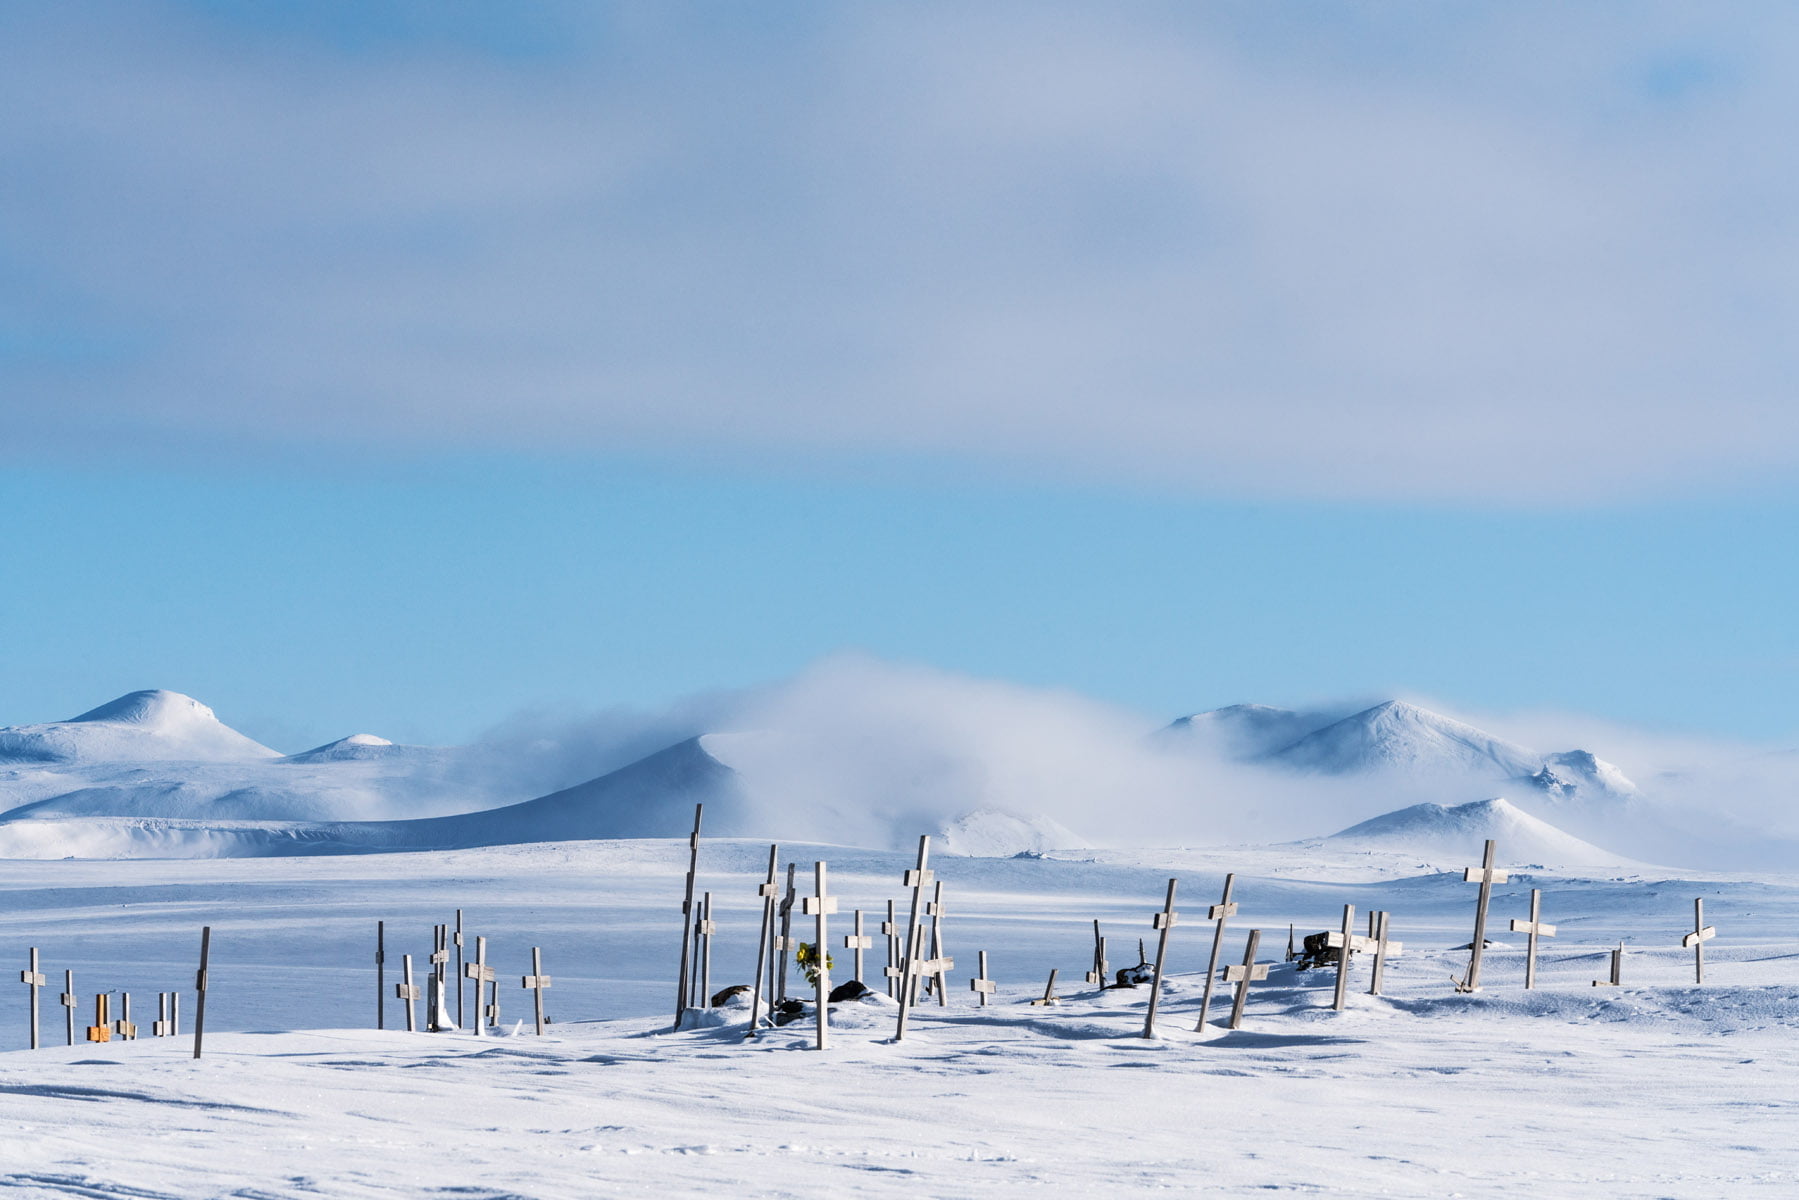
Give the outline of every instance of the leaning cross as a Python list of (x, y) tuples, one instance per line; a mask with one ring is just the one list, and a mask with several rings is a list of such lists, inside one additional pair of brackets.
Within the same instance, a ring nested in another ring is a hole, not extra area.
[(1345, 904), (1342, 931), (1332, 931), (1327, 936), (1327, 945), (1339, 951), (1338, 966), (1333, 1003), (1333, 1010), (1340, 1011), (1346, 1008), (1347, 988), (1353, 953), (1367, 950), (1374, 944), (1372, 939), (1354, 933), (1354, 906)]
[(1224, 982), (1237, 984), (1228, 1027), (1232, 1030), (1239, 1029), (1250, 984), (1268, 978), (1269, 965), (1256, 963), (1255, 959), (1259, 944), (1261, 930), (1252, 929), (1248, 936), (1243, 962), (1239, 965), (1229, 965), (1224, 970)]
[(970, 979), (970, 988), (979, 995), (979, 1005), (984, 1008), (988, 1003), (988, 997), (995, 992), (995, 982), (987, 976), (987, 952), (983, 950), (978, 953), (979, 968), (978, 977)]
[(405, 1001), (406, 1027), (408, 1032), (416, 1032), (415, 1002), (419, 999), (420, 991), (418, 987), (413, 981), (412, 958), (411, 954), (404, 954), (402, 960), (404, 981), (395, 985), (396, 998)]
[(546, 1021), (543, 1003), (543, 991), (552, 985), (552, 977), (542, 972), (540, 947), (532, 947), (532, 974), (521, 978), (521, 987), (534, 991), (534, 1001), (536, 1032), (541, 1037)]
[(1152, 928), (1160, 931), (1157, 960), (1153, 977), (1143, 1034), (1143, 1038), (1153, 1038), (1155, 1020), (1163, 977), (1168, 942), (1171, 929), (1178, 921), (1178, 913), (1173, 909), (1178, 879), (1169, 879), (1164, 909), (1152, 916)]
[(1230, 900), (1234, 881), (1234, 873), (1226, 873), (1221, 902), (1208, 908), (1208, 919), (1215, 922), (1214, 942), (1211, 950), (1197, 1023), (1195, 1027), (1196, 1031), (1203, 1031), (1209, 1010), (1223, 937), (1228, 918), (1238, 912), (1238, 905)]
[[(757, 1036), (761, 1018), (763, 981), (766, 970), (773, 971), (773, 958), (769, 951), (774, 928), (774, 915), (778, 892), (776, 880), (778, 845), (771, 845), (766, 881), (758, 887), (758, 895), (763, 898), (763, 913), (757, 948), (757, 961), (752, 987), (751, 1019), (744, 1037), (753, 1038)], [(773, 992), (771, 980), (770, 997)]]
[(1384, 969), (1387, 958), (1401, 956), (1404, 944), (1390, 939), (1390, 912), (1382, 910), (1375, 915), (1375, 933), (1373, 939), (1374, 956), (1371, 974), (1370, 995), (1380, 995), (1384, 977)]
[(497, 979), (494, 970), (486, 964), (486, 938), (479, 935), (476, 939), (476, 958), (474, 962), (465, 964), (465, 976), (476, 981), (476, 992), (475, 999), (477, 1014), (474, 1029), (475, 1036), (482, 1036), (483, 1020), (481, 1009), (483, 983)]
[(39, 965), (38, 948), (32, 947), (29, 951), (29, 967), (21, 972), (21, 981), (28, 987), (29, 997), (29, 1017), (30, 1049), (39, 1049), (39, 989), (46, 985), (46, 978), (38, 969)]
[(854, 933), (844, 937), (844, 948), (854, 951), (854, 978), (859, 981), (863, 980), (864, 962), (864, 952), (873, 947), (873, 938), (863, 932), (863, 910), (857, 908), (854, 912)]
[[(695, 916), (694, 904), (698, 854), (703, 804), (696, 804), (694, 826), (689, 838), (690, 859), (685, 881), (685, 895), (681, 906), (682, 920), (682, 941), (677, 989), (677, 1001), (673, 1028), (679, 1030), (683, 1021), (686, 1009), (692, 1005), (689, 990), (689, 973), (692, 954), (695, 948), (692, 943), (692, 926)], [(477, 987), (477, 1005), (481, 998)]]
[(1480, 986), (1480, 971), (1485, 941), (1486, 922), (1493, 884), (1508, 882), (1508, 872), (1494, 869), (1496, 846), (1495, 840), (1489, 839), (1485, 841), (1482, 867), (1464, 869), (1464, 882), (1476, 882), (1480, 884), (1473, 937), (1471, 943), (1471, 957), (1466, 978), (1457, 982), (1455, 991), (1467, 993), (1478, 991)]
[(817, 1048), (822, 1051), (828, 1047), (828, 1000), (830, 989), (827, 924), (829, 915), (838, 911), (838, 898), (827, 893), (827, 863), (818, 860), (815, 864), (816, 894), (802, 898), (802, 913), (816, 917), (814, 949), (817, 1021)]
[(1052, 969), (1047, 982), (1044, 995), (1040, 998), (1031, 1001), (1032, 1006), (1046, 1006), (1059, 1004), (1059, 999), (1055, 992), (1055, 986), (1059, 969)]
[(1528, 921), (1521, 921), (1515, 918), (1510, 921), (1510, 929), (1514, 932), (1525, 932), (1527, 936), (1527, 952), (1525, 989), (1534, 989), (1535, 983), (1539, 937), (1555, 937), (1557, 926), (1540, 921), (1540, 889), (1532, 888), (1530, 900), (1530, 913)]
[(923, 890), (934, 881), (934, 873), (927, 869), (930, 839), (928, 834), (920, 837), (916, 867), (903, 872), (902, 886), (912, 891), (903, 961), (900, 969), (897, 1023), (895, 1041), (903, 1040), (915, 990), (915, 977), (919, 968), (922, 934), (920, 910)]
[(936, 880), (934, 887), (934, 897), (926, 906), (926, 911), (931, 917), (931, 947), (932, 961), (938, 968), (932, 975), (932, 986), (940, 1007), (946, 1004), (946, 984), (945, 973), (953, 964), (953, 960), (943, 955), (942, 920), (946, 913), (943, 897), (943, 880)]
[(1703, 898), (1695, 898), (1695, 926), (1693, 932), (1686, 934), (1682, 941), (1683, 947), (1693, 948), (1695, 955), (1695, 983), (1702, 985), (1704, 981), (1704, 943), (1717, 935), (1715, 928), (1704, 925), (1703, 908)]

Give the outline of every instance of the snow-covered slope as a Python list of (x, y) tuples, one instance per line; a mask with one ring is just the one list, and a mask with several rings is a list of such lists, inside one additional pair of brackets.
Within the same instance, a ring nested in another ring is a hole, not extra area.
[(1252, 759), (1283, 747), (1330, 723), (1331, 716), (1246, 702), (1179, 718), (1158, 732), (1158, 740), (1165, 745), (1205, 748), (1237, 760)]
[(946, 824), (940, 831), (941, 847), (947, 853), (972, 857), (1007, 857), (1082, 846), (1085, 840), (1048, 817), (1024, 817), (989, 809), (966, 814)]
[(1447, 717), (1401, 701), (1388, 701), (1321, 728), (1265, 756), (1265, 761), (1298, 770), (1328, 774), (1391, 770), (1417, 774), (1471, 772), (1502, 780), (1535, 773), (1544, 761), (1534, 752)]
[(190, 697), (171, 691), (147, 690), (129, 694), (66, 721), (0, 728), (0, 762), (45, 763), (192, 762), (232, 762), (274, 759), (281, 755), (219, 722), (212, 709)]
[(1501, 797), (1451, 807), (1430, 803), (1404, 808), (1357, 824), (1324, 840), (1333, 846), (1395, 852), (1429, 858), (1445, 856), (1464, 860), (1487, 839), (1496, 840), (1507, 862), (1563, 867), (1623, 864), (1629, 859), (1589, 843), (1517, 808)]

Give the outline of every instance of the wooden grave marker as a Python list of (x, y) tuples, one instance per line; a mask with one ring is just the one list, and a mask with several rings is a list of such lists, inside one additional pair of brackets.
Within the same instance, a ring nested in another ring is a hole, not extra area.
[(78, 1001), (74, 990), (72, 970), (65, 970), (65, 985), (58, 1002), (65, 1010), (67, 1044), (71, 1046), (75, 1045), (76, 1020), (75, 1013)]
[(1174, 904), (1178, 880), (1170, 878), (1168, 885), (1164, 909), (1152, 915), (1152, 928), (1159, 931), (1158, 957), (1153, 974), (1143, 1033), (1144, 1038), (1153, 1038), (1155, 1022), (1164, 973), (1167, 948), (1171, 929), (1178, 923), (1179, 914), (1174, 910)]
[(788, 976), (788, 962), (789, 954), (797, 951), (797, 945), (792, 933), (792, 915), (797, 896), (796, 883), (797, 863), (788, 863), (785, 892), (778, 910), (780, 921), (780, 933), (774, 942), (779, 959), (776, 988), (772, 995), (772, 1003), (779, 1004), (785, 1001)]
[(169, 1013), (169, 992), (158, 992), (158, 1018), (153, 1022), (152, 1033), (154, 1038), (173, 1036), (175, 1031)]
[(534, 992), (534, 1011), (536, 1034), (542, 1036), (547, 1019), (544, 1012), (543, 991), (552, 986), (552, 977), (542, 971), (540, 948), (533, 946), (532, 951), (532, 974), (521, 977), (521, 987)]
[(1681, 946), (1693, 949), (1695, 956), (1695, 985), (1704, 985), (1704, 954), (1705, 942), (1716, 936), (1716, 928), (1704, 925), (1703, 898), (1695, 898), (1695, 921), (1694, 930), (1683, 937)]
[(121, 1015), (114, 1023), (114, 1031), (120, 1040), (136, 1040), (138, 1027), (131, 1021), (130, 1000), (130, 992), (122, 992), (121, 997)]
[(403, 974), (403, 981), (395, 985), (396, 998), (405, 1002), (406, 1027), (408, 1032), (416, 1032), (416, 1002), (420, 996), (420, 990), (413, 980), (412, 958), (411, 954), (404, 954), (402, 958)]
[(466, 977), (475, 981), (476, 1020), (473, 1033), (478, 1037), (483, 1036), (483, 1027), (485, 1023), (481, 1009), (484, 984), (497, 978), (495, 970), (487, 965), (486, 950), (486, 937), (476, 936), (476, 957), (474, 962), (465, 964), (464, 970)]
[(1529, 990), (1535, 988), (1539, 938), (1556, 936), (1557, 926), (1540, 920), (1540, 889), (1532, 888), (1530, 896), (1529, 920), (1523, 921), (1513, 918), (1509, 924), (1512, 932), (1525, 932), (1527, 936), (1527, 950), (1525, 988)]
[(931, 962), (935, 969), (930, 978), (932, 989), (940, 1006), (946, 1005), (946, 973), (953, 965), (953, 959), (945, 956), (942, 933), (942, 921), (947, 912), (943, 900), (944, 882), (940, 878), (935, 882), (933, 899), (927, 904), (926, 909), (931, 918)]
[(385, 950), (384, 921), (377, 920), (377, 942), (375, 954), (375, 960), (377, 980), (377, 1030), (385, 1030), (385, 1002), (386, 998), (385, 977)]
[(97, 993), (95, 997), (95, 1023), (87, 1028), (86, 1034), (88, 1043), (103, 1043), (111, 1041), (113, 1034), (108, 995), (104, 993)]
[(1259, 945), (1261, 930), (1252, 928), (1248, 936), (1243, 962), (1239, 965), (1229, 965), (1224, 970), (1224, 981), (1237, 985), (1227, 1028), (1234, 1030), (1239, 1029), (1250, 985), (1254, 982), (1266, 980), (1269, 972), (1269, 964), (1258, 964), (1255, 960)]
[(29, 1049), (39, 1049), (39, 990), (46, 985), (46, 978), (39, 970), (39, 951), (35, 946), (29, 949), (27, 968), (21, 972), (21, 982), (27, 986), (29, 1002)]
[(200, 962), (196, 975), (195, 989), (197, 994), (194, 1027), (194, 1045), (193, 1056), (196, 1060), (202, 1057), (205, 1008), (209, 981), (208, 974), (209, 967), (210, 927), (203, 927), (200, 954)]
[(987, 952), (983, 950), (978, 952), (978, 976), (970, 979), (970, 989), (979, 995), (979, 1006), (984, 1007), (988, 1006), (988, 998), (995, 992), (996, 986), (994, 981), (987, 976)]
[(464, 1000), (466, 972), (464, 928), (463, 923), (463, 910), (459, 908), (455, 910), (455, 925), (453, 939), (455, 950), (455, 974), (457, 981), (456, 1012), (455, 1027), (460, 1028), (466, 1024)]
[[(775, 925), (775, 907), (778, 895), (777, 875), (778, 845), (771, 844), (766, 879), (758, 888), (757, 894), (763, 899), (763, 910), (758, 939), (756, 966), (752, 984), (751, 1014), (745, 1038), (754, 1038), (758, 1035), (763, 1001), (764, 974), (773, 970), (773, 956), (770, 952)], [(768, 995), (773, 996), (772, 978), (770, 977)]]
[(1099, 990), (1105, 990), (1107, 986), (1109, 964), (1106, 959), (1105, 939), (1101, 933), (1100, 921), (1095, 918), (1093, 922), (1094, 942), (1093, 965), (1085, 977), (1086, 982), (1097, 985)]
[(685, 879), (685, 893), (681, 908), (682, 940), (677, 986), (677, 999), (673, 1029), (680, 1030), (686, 1009), (692, 1005), (689, 990), (689, 970), (694, 949), (692, 926), (695, 918), (694, 901), (703, 804), (696, 804), (693, 829), (689, 837), (690, 859)]
[(712, 993), (710, 978), (712, 939), (717, 927), (712, 917), (712, 893), (708, 891), (703, 894), (700, 910), (700, 919), (696, 927), (696, 932), (699, 938), (699, 987), (696, 1007), (709, 1007)]
[(909, 1013), (915, 994), (915, 980), (922, 940), (921, 909), (923, 890), (933, 882), (934, 874), (928, 868), (929, 834), (920, 836), (916, 867), (905, 871), (902, 877), (902, 887), (911, 889), (910, 913), (907, 924), (907, 934), (899, 984), (899, 1008), (897, 1018), (895, 1041), (902, 1041), (905, 1034)]
[(1372, 943), (1374, 953), (1369, 994), (1380, 995), (1384, 980), (1384, 970), (1388, 957), (1399, 957), (1403, 952), (1403, 943), (1390, 939), (1390, 911), (1382, 910), (1377, 913), (1371, 911), (1374, 927)]
[(815, 864), (816, 894), (803, 898), (803, 912), (816, 918), (814, 949), (816, 977), (817, 1033), (817, 1048), (824, 1051), (828, 1046), (828, 1000), (831, 989), (829, 970), (830, 960), (828, 952), (828, 916), (838, 911), (838, 898), (827, 893), (827, 863), (818, 860)]
[(1059, 998), (1056, 994), (1055, 987), (1059, 970), (1053, 968), (1049, 975), (1043, 997), (1030, 1001), (1032, 1006), (1042, 1006), (1059, 1005)]
[(881, 923), (880, 931), (886, 940), (887, 954), (887, 963), (882, 973), (887, 982), (888, 995), (893, 998), (896, 988), (896, 982), (900, 974), (900, 935), (898, 923), (895, 918), (894, 902), (891, 898), (886, 901), (887, 911), (886, 920)]
[(860, 982), (864, 982), (864, 953), (873, 946), (873, 938), (864, 933), (863, 911), (859, 908), (854, 910), (854, 933), (844, 937), (844, 948), (853, 951), (854, 971), (853, 978)]
[(1480, 972), (1484, 950), (1486, 926), (1493, 884), (1508, 882), (1509, 872), (1495, 869), (1496, 841), (1487, 838), (1484, 847), (1482, 867), (1464, 869), (1464, 882), (1479, 883), (1475, 921), (1470, 960), (1466, 977), (1456, 981), (1456, 992), (1471, 993), (1480, 990)]
[(1610, 968), (1608, 980), (1592, 980), (1592, 987), (1621, 987), (1621, 973), (1624, 945), (1621, 941), (1619, 946), (1609, 953), (1609, 960)]
[(1341, 931), (1332, 931), (1327, 936), (1327, 945), (1340, 950), (1332, 1010), (1342, 1011), (1346, 1008), (1348, 983), (1353, 953), (1368, 950), (1372, 945), (1374, 940), (1354, 933), (1354, 905), (1346, 903)]
[(1218, 973), (1218, 962), (1225, 930), (1229, 917), (1238, 913), (1238, 906), (1231, 898), (1234, 881), (1234, 873), (1227, 873), (1224, 881), (1221, 902), (1208, 908), (1208, 919), (1215, 922), (1214, 939), (1209, 957), (1201, 1004), (1195, 1028), (1199, 1032), (1204, 1030), (1215, 981)]

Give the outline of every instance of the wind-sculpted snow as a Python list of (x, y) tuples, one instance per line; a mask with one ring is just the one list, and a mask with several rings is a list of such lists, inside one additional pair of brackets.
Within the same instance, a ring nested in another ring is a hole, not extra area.
[(1428, 856), (1465, 854), (1489, 838), (1499, 842), (1513, 861), (1542, 865), (1581, 866), (1629, 864), (1626, 858), (1575, 837), (1523, 811), (1501, 797), (1452, 807), (1434, 804), (1416, 805), (1374, 818), (1332, 835), (1329, 842), (1345, 846), (1364, 847)]
[(189, 697), (169, 691), (150, 690), (132, 693), (66, 721), (0, 728), (0, 762), (83, 763), (182, 761), (201, 762), (242, 761), (277, 758), (279, 754), (220, 723), (211, 709)]

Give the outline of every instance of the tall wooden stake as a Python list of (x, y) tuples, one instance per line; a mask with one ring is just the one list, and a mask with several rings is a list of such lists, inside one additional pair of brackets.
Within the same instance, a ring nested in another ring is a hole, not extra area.
[(788, 954), (796, 949), (791, 931), (792, 921), (792, 912), (796, 899), (796, 863), (789, 863), (787, 867), (785, 893), (779, 908), (780, 933), (777, 945), (779, 964), (773, 1002), (779, 1004), (785, 1000), (788, 975)]
[(758, 893), (763, 899), (763, 912), (758, 941), (756, 966), (752, 989), (751, 1019), (744, 1037), (753, 1038), (758, 1035), (761, 1017), (765, 968), (772, 966), (772, 957), (769, 952), (770, 940), (773, 935), (775, 907), (778, 888), (776, 881), (778, 845), (771, 845), (766, 880), (758, 887)]
[(1228, 918), (1237, 913), (1238, 907), (1231, 899), (1235, 873), (1226, 873), (1221, 902), (1208, 908), (1208, 918), (1216, 923), (1213, 943), (1209, 958), (1196, 1031), (1204, 1030), (1217, 972), (1222, 942)]
[(1153, 916), (1152, 927), (1160, 931), (1158, 951), (1147, 1010), (1144, 1030), (1142, 1036), (1147, 1039), (1155, 1036), (1154, 1027), (1165, 968), (1166, 953), (1171, 929), (1178, 921), (1178, 913), (1173, 909), (1178, 879), (1170, 878), (1168, 885), (1164, 909)]
[(39, 951), (35, 946), (29, 949), (28, 968), (21, 973), (21, 981), (27, 985), (29, 997), (29, 1040), (31, 1049), (39, 1049), (39, 990), (46, 984), (46, 978), (39, 970)]
[(202, 1055), (205, 1009), (208, 986), (208, 973), (210, 938), (210, 927), (203, 927), (200, 954), (200, 963), (196, 976), (196, 1005), (194, 1025), (194, 1044), (193, 1057), (198, 1060)]
[(914, 974), (922, 937), (920, 911), (923, 889), (933, 881), (934, 875), (927, 868), (930, 836), (921, 834), (916, 867), (905, 872), (902, 877), (902, 886), (911, 889), (910, 915), (907, 924), (907, 935), (899, 985), (899, 1005), (895, 1041), (903, 1041), (914, 992)]
[[(463, 917), (463, 910), (458, 908), (455, 913), (454, 943), (456, 964), (455, 973), (458, 984), (456, 1002), (456, 1023), (459, 1029), (466, 1025), (464, 1001), (466, 968)], [(477, 995), (477, 1007), (479, 1004), (479, 995)]]
[(674, 1024), (676, 1030), (680, 1029), (685, 1011), (690, 1005), (688, 977), (692, 951), (692, 926), (694, 919), (694, 898), (703, 804), (696, 804), (693, 829), (690, 835), (690, 862), (685, 881), (685, 894), (681, 909), (682, 917), (682, 943)]
[(385, 1030), (385, 1004), (386, 996), (384, 962), (385, 956), (384, 921), (377, 920), (377, 944), (375, 956), (375, 962), (377, 970), (377, 1030)]
[(712, 992), (710, 975), (712, 938), (717, 929), (712, 916), (712, 892), (706, 891), (701, 905), (700, 940), (700, 993), (697, 998), (701, 1007), (710, 1006)]
[(75, 1045), (76, 1020), (75, 1015), (77, 999), (73, 988), (73, 970), (65, 970), (65, 987), (59, 999), (61, 1005), (65, 1010), (65, 1016), (67, 1036), (67, 1044), (71, 1046)]
[(1529, 921), (1511, 920), (1510, 927), (1513, 932), (1527, 932), (1527, 953), (1525, 985), (1526, 990), (1535, 988), (1539, 937), (1555, 937), (1557, 926), (1540, 921), (1540, 888), (1531, 890)]

